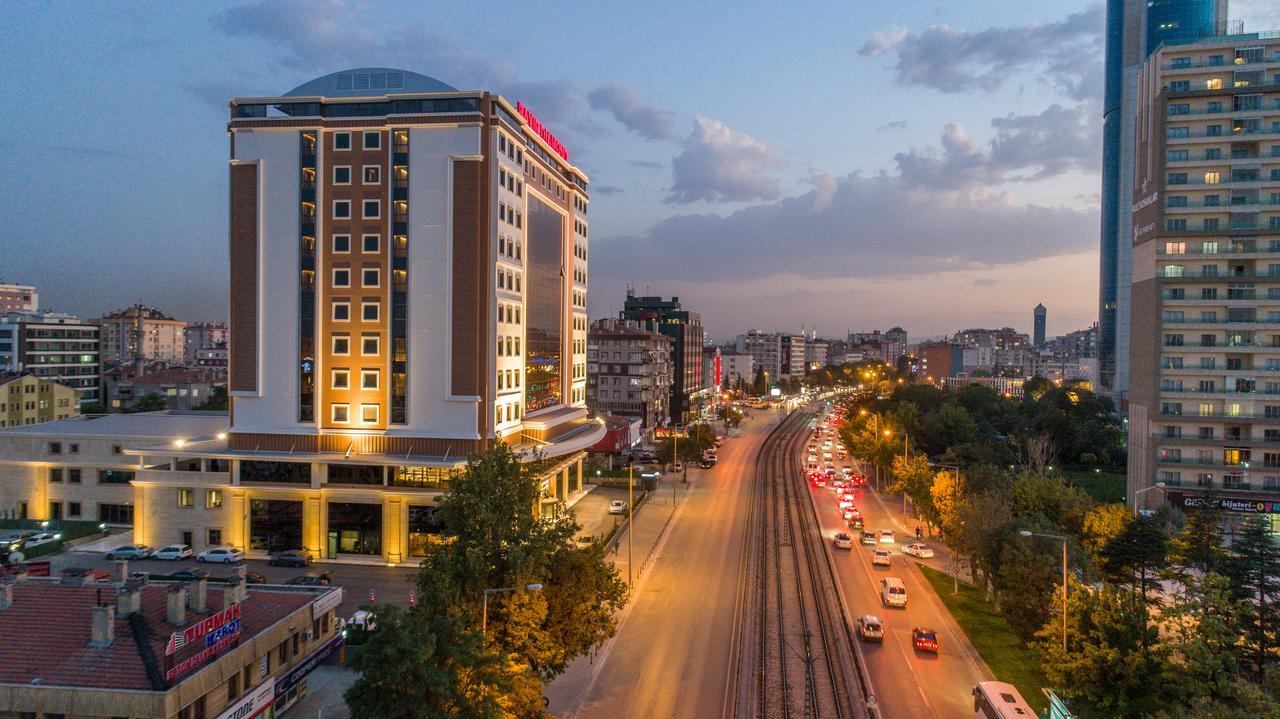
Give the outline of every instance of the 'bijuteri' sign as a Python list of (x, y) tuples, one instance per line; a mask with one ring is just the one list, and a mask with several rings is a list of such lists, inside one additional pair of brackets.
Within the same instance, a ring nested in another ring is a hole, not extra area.
[(537, 118), (522, 102), (517, 102), (517, 111), (525, 120), (529, 124), (530, 128), (558, 154), (567, 162), (569, 158), (568, 152), (564, 145), (557, 139), (555, 135), (542, 124)]

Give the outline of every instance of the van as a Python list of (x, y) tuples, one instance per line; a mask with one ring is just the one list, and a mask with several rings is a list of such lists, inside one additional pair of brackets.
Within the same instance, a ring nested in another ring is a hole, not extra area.
[(905, 607), (907, 604), (907, 593), (904, 584), (900, 578), (892, 577), (886, 577), (881, 580), (881, 595), (882, 605), (887, 606)]

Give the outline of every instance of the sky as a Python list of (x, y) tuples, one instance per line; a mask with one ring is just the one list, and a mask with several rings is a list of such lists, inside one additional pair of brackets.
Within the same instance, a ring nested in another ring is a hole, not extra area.
[[(1096, 322), (1103, 12), (1101, 3), (1048, 0), (865, 0), (778, 2), (378, 2), (285, 0), (224, 3), (0, 2), (0, 39), (8, 70), (0, 75), (6, 130), (0, 134), (0, 194), (8, 201), (0, 231), (0, 280), (38, 285), (42, 307), (91, 317), (139, 301), (188, 320), (225, 320), (227, 307), (227, 100), (234, 96), (277, 96), (315, 77), (351, 67), (386, 66), (421, 72), (462, 89), (487, 89), (526, 103), (561, 140), (592, 181), (589, 313), (595, 318), (616, 314), (626, 293), (677, 295), (718, 340), (752, 328), (827, 335), (900, 325), (919, 338), (970, 327), (1011, 325), (1029, 332), (1034, 304), (1045, 303), (1051, 336)], [(1280, 5), (1269, 0), (1233, 0), (1230, 13), (1251, 31), (1280, 28)]]

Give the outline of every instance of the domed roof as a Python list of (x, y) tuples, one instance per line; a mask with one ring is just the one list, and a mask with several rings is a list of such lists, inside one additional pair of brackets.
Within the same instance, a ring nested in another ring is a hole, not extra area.
[(385, 94), (449, 92), (457, 92), (456, 88), (431, 77), (405, 70), (385, 68), (358, 68), (340, 71), (311, 80), (288, 92), (283, 96), (317, 97), (356, 97)]

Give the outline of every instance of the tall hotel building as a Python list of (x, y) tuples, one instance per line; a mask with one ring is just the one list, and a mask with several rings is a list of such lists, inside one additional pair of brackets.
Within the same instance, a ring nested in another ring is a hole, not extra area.
[[(1280, 531), (1280, 34), (1231, 35), (1182, 43), (1166, 42), (1145, 62), (1140, 75), (1133, 204), (1132, 347), (1130, 367), (1129, 496), (1160, 481), (1171, 504), (1193, 510), (1211, 490), (1233, 515), (1265, 513)], [(1140, 503), (1159, 504), (1159, 497), (1147, 493)]]
[[(230, 103), (230, 419), (158, 416), (131, 436), (116, 435), (112, 450), (131, 463), (133, 539), (148, 544), (234, 545), (254, 555), (295, 548), (325, 560), (399, 562), (422, 556), (438, 527), (433, 508), (469, 455), (506, 443), (527, 462), (547, 510), (581, 488), (584, 451), (605, 436), (603, 423), (589, 418), (586, 410), (587, 177), (568, 161), (568, 152), (528, 110), (491, 93), (459, 91), (427, 76), (391, 69), (359, 69), (327, 75), (279, 97), (233, 99)], [(61, 421), (12, 439), (28, 449), (59, 445), (56, 433), (94, 433), (94, 422)], [(40, 494), (46, 470), (25, 465), (34, 518), (48, 514)]]

